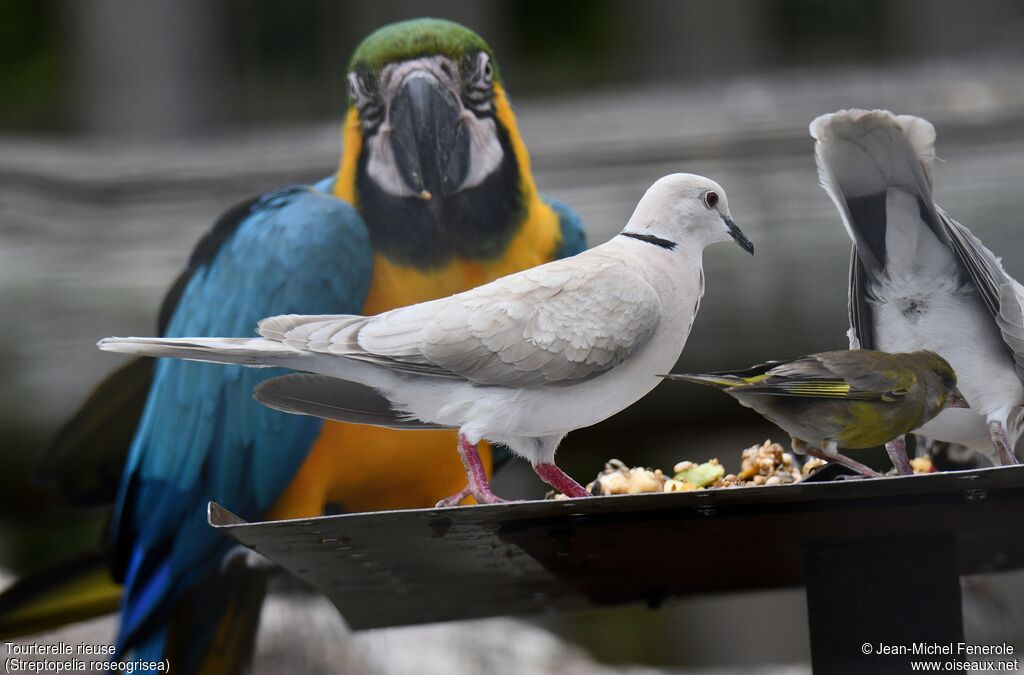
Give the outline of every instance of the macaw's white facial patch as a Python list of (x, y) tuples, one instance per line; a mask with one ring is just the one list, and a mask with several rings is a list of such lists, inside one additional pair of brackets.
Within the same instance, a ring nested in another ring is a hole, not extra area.
[[(457, 124), (463, 127), (469, 139), (469, 165), (458, 191), (481, 185), (501, 165), (504, 155), (495, 119), (490, 113), (478, 118), (479, 111), (489, 113), (493, 108), (488, 101), (484, 107), (479, 100), (481, 83), (489, 80), (476, 72), (490, 69), (489, 62), (485, 56), (474, 60), (471, 67), (474, 73), (461, 74), (459, 64), (444, 56), (423, 57), (385, 66), (378, 78), (379, 99), (384, 109), (383, 119), (364, 141), (364, 150), (367, 154), (367, 174), (380, 189), (395, 197), (423, 196), (404, 180), (398, 164), (393, 145), (396, 141), (391, 116), (393, 103), (403, 84), (418, 78), (426, 78), (434, 81), (451, 96), (451, 102), (458, 111)], [(466, 107), (465, 102), (471, 93), (469, 100), (478, 113)]]
[(364, 145), (364, 150), (367, 154), (367, 172), (369, 176), (378, 187), (386, 193), (395, 197), (410, 197), (418, 195), (401, 177), (391, 142), (391, 130), (389, 122), (385, 121), (378, 128), (377, 133), (367, 139)]
[(498, 138), (495, 120), (491, 117), (479, 118), (467, 110), (463, 110), (461, 117), (470, 135), (470, 161), (469, 170), (465, 179), (462, 184), (461, 189), (471, 188), (481, 183), (500, 166), (504, 156), (503, 149)]

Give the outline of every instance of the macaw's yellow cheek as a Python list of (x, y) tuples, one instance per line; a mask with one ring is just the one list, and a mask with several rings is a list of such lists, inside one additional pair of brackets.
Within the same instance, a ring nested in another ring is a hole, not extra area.
[(359, 158), (363, 143), (361, 125), (356, 106), (350, 106), (342, 128), (342, 155), (337, 177), (334, 186), (334, 195), (340, 199), (352, 205), (357, 206), (355, 185)]

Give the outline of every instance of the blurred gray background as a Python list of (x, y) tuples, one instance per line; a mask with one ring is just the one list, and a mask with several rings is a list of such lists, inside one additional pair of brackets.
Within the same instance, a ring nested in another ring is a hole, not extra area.
[[(830, 201), (818, 185), (806, 126), (814, 116), (845, 107), (884, 108), (928, 117), (939, 129), (936, 200), (1002, 256), (1010, 273), (1024, 278), (1024, 242), (1020, 229), (1024, 176), (1024, 5), (1014, 0), (972, 2), (909, 0), (624, 1), (454, 0), (247, 2), (240, 0), (10, 0), (0, 4), (0, 316), (4, 356), (0, 370), (0, 565), (19, 573), (97, 539), (105, 514), (56, 512), (27, 475), (33, 459), (56, 428), (117, 360), (92, 346), (103, 335), (151, 334), (159, 301), (199, 236), (229, 205), (274, 186), (318, 179), (334, 171), (339, 155), (346, 61), (355, 44), (372, 29), (398, 19), (429, 14), (474, 27), (494, 47), (544, 194), (568, 201), (584, 219), (593, 245), (619, 230), (646, 187), (664, 173), (689, 170), (716, 178), (728, 191), (733, 215), (758, 247), (753, 260), (733, 246), (706, 251), (707, 295), (680, 365), (681, 370), (720, 369), (846, 345), (845, 291), (849, 243)], [(603, 612), (548, 623), (606, 660), (696, 665), (803, 661), (808, 658), (802, 594), (794, 591), (718, 600), (692, 600), (661, 611)], [(781, 433), (717, 392), (681, 385), (661, 387), (641, 403), (606, 423), (570, 435), (559, 454), (568, 470), (585, 481), (610, 457), (669, 469), (676, 461), (716, 456), (735, 470), (741, 449)], [(544, 489), (515, 465), (497, 480), (506, 495), (538, 496)], [(975, 633), (1020, 632), (1019, 614), (983, 614)], [(756, 637), (758, 624), (770, 621), (771, 637)]]

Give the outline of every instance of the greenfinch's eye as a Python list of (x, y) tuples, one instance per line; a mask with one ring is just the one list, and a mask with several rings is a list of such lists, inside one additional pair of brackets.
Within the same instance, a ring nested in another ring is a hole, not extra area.
[(713, 191), (709, 191), (705, 193), (704, 198), (705, 205), (710, 209), (714, 209), (719, 201), (719, 197), (717, 193)]

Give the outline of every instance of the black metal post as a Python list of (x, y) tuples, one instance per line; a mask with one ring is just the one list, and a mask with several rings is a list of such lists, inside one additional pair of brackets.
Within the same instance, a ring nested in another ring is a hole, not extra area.
[[(963, 640), (961, 597), (956, 542), (950, 535), (837, 543), (812, 548), (807, 557), (806, 582), (813, 671), (817, 675), (837, 675), (875, 673), (908, 673), (911, 661), (959, 661), (955, 646)], [(942, 652), (951, 648), (952, 654)]]

